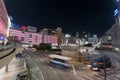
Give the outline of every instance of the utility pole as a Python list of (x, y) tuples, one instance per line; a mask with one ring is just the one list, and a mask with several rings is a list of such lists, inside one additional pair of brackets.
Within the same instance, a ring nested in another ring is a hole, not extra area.
[(106, 80), (106, 63), (105, 58), (105, 54), (103, 55), (104, 63), (104, 80)]

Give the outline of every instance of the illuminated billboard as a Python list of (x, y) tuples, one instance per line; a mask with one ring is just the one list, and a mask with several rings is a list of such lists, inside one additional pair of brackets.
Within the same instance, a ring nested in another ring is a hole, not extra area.
[(28, 26), (28, 31), (31, 32), (37, 32), (37, 28), (36, 27)]
[(0, 41), (3, 41), (4, 40), (4, 36), (2, 35), (0, 35)]
[(69, 34), (65, 34), (65, 38), (68, 38), (72, 36)]
[(28, 30), (27, 26), (22, 26), (21, 29), (24, 30)]

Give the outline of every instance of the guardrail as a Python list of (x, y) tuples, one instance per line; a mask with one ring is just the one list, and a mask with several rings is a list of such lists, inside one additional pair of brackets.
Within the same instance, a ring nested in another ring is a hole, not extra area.
[(0, 56), (0, 59), (2, 59), (12, 54), (16, 49), (17, 48), (12, 48), (14, 49), (10, 52), (5, 54), (6, 55)]
[(13, 48), (8, 50), (2, 51), (0, 53), (0, 69), (10, 62), (13, 58), (15, 55), (16, 48)]
[(8, 45), (0, 46), (0, 51), (2, 51), (15, 47), (13, 46), (15, 45), (12, 44)]

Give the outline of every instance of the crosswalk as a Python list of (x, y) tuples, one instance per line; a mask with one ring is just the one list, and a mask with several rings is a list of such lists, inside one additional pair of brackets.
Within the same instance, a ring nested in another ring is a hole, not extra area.
[[(98, 76), (90, 74), (85, 74), (83, 75), (84, 74), (78, 76), (77, 74), (77, 76), (78, 80), (104, 80), (106, 78), (103, 76), (98, 75), (100, 76)], [(117, 77), (114, 75), (115, 76), (111, 75), (107, 75), (106, 80), (120, 80), (120, 77)]]
[[(97, 74), (97, 75), (92, 74), (93, 71), (90, 72), (92, 73), (86, 73), (88, 72), (84, 73), (81, 73), (79, 70), (79, 74), (78, 72), (76, 78), (79, 80), (104, 80), (104, 78), (105, 80), (104, 75)], [(35, 56), (36, 58), (37, 63), (38, 61), (44, 63), (50, 60), (48, 58), (45, 54), (41, 55), (37, 55)], [(117, 74), (111, 74), (107, 75), (106, 80), (120, 80), (120, 74), (119, 73)], [(117, 57), (117, 56), (116, 55), (116, 57)], [(119, 72), (120, 72), (120, 71), (119, 70)]]

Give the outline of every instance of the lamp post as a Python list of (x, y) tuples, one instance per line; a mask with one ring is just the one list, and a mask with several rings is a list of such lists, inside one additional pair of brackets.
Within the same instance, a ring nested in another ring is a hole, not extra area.
[(106, 63), (105, 58), (105, 54), (103, 55), (104, 67), (104, 80), (106, 80)]

